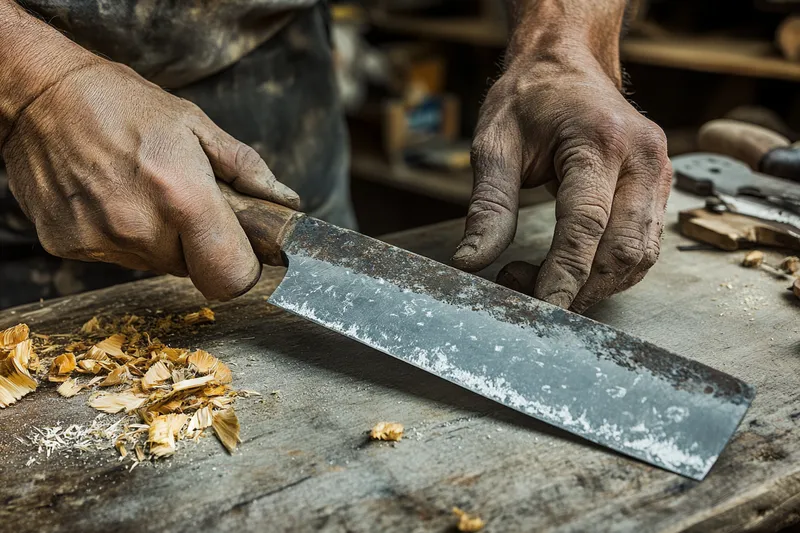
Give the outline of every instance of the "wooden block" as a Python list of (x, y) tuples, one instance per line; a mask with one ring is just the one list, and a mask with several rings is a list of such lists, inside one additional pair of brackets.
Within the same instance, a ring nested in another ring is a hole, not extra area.
[(763, 220), (728, 212), (714, 213), (703, 208), (681, 211), (679, 215), (679, 225), (681, 234), (692, 239), (712, 245), (722, 250), (731, 251), (761, 245), (800, 250), (800, 235), (791, 231), (789, 227), (783, 224)]

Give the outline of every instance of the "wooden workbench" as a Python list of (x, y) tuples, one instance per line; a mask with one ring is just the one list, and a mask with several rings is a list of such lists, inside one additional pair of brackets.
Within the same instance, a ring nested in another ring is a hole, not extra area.
[[(737, 265), (741, 255), (704, 251), (678, 252), (676, 245), (687, 242), (671, 228), (666, 233), (661, 261), (641, 285), (595, 308), (591, 316), (748, 381), (757, 387), (757, 397), (744, 422), (707, 479), (700, 483), (642, 464), (572, 438), (365, 347), (270, 307), (264, 300), (281, 275), (279, 270), (268, 271), (257, 289), (239, 300), (214, 306), (218, 323), (174, 344), (205, 348), (232, 364), (235, 386), (260, 391), (264, 397), (239, 400), (237, 409), (243, 426), (241, 451), (230, 457), (213, 437), (181, 445), (175, 457), (128, 471), (130, 464), (118, 461), (114, 450), (55, 456), (26, 468), (27, 459), (36, 453), (15, 439), (36, 426), (90, 422), (95, 416), (83, 395), (67, 400), (59, 397), (48, 383), (0, 415), (0, 531), (95, 531), (446, 531), (453, 525), (452, 506), (478, 512), (488, 523), (486, 531), (613, 531), (658, 532), (771, 531), (800, 519), (800, 342), (797, 303), (785, 289), (788, 283)], [(159, 278), (0, 313), (0, 328), (27, 321), (36, 332), (56, 333), (74, 328), (95, 314), (195, 309), (203, 302), (187, 280)], [(503, 258), (539, 260), (548, 246), (553, 219), (551, 203), (523, 210), (516, 242)], [(461, 220), (389, 237), (392, 242), (445, 261), (460, 237)], [(399, 421), (406, 425), (406, 438), (395, 445), (366, 442), (366, 431), (380, 420)], [(675, 221), (677, 209), (700, 205), (703, 201), (676, 194), (671, 201), (669, 219)]]

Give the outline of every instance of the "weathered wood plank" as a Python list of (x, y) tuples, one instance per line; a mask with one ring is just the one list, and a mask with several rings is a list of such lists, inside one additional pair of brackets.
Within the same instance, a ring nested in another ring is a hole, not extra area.
[[(666, 233), (662, 260), (643, 284), (593, 309), (591, 316), (754, 383), (758, 395), (740, 430), (704, 483), (697, 483), (602, 450), (266, 305), (265, 299), (280, 278), (280, 270), (269, 270), (255, 291), (233, 302), (213, 306), (219, 322), (194, 336), (173, 339), (176, 344), (206, 348), (231, 363), (237, 386), (262, 392), (264, 398), (239, 401), (244, 442), (239, 453), (229, 457), (213, 437), (182, 446), (174, 458), (127, 472), (110, 451), (77, 456), (54, 456), (45, 463), (24, 467), (31, 453), (14, 438), (36, 425), (53, 426), (57, 421), (87, 423), (96, 416), (81, 397), (60, 399), (49, 384), (0, 415), (0, 531), (179, 531), (198, 530), (265, 531), (445, 531), (453, 521), (449, 509), (454, 505), (479, 512), (489, 523), (487, 531), (771, 531), (798, 519), (800, 484), (800, 441), (796, 427), (800, 412), (800, 348), (796, 304), (782, 283), (760, 271), (738, 267), (739, 255), (710, 252), (678, 252), (674, 247), (683, 240), (672, 228)], [(23, 320), (42, 333), (64, 332), (95, 314), (194, 309), (204, 302), (185, 280), (161, 278), (0, 313), (0, 328)], [(487, 275), (493, 276), (504, 260), (542, 258), (552, 234), (552, 205), (541, 205), (522, 212), (517, 242)], [(457, 221), (390, 237), (391, 241), (444, 261), (459, 239), (463, 222)], [(367, 443), (366, 432), (379, 419), (405, 423), (408, 436), (396, 445)], [(670, 217), (702, 201), (675, 194), (670, 205)], [(281, 390), (278, 400), (267, 393)]]

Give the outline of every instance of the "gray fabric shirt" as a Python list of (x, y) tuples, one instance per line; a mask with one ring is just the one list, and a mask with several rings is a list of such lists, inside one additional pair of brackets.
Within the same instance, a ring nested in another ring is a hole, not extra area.
[(295, 9), (313, 5), (318, 0), (19, 0), (20, 4), (61, 30), (70, 38), (90, 50), (116, 61), (129, 65), (146, 78), (164, 87), (175, 88), (184, 86), (228, 67), (262, 44), (284, 26), (291, 18)]

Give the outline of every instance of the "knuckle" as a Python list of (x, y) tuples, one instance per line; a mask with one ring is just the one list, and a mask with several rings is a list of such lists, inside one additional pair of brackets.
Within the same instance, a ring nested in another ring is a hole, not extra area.
[(642, 266), (646, 269), (648, 269), (655, 265), (659, 258), (661, 249), (661, 244), (660, 239), (653, 239), (649, 244), (646, 250), (643, 255)]
[(577, 292), (577, 288), (583, 284), (589, 276), (591, 269), (591, 261), (577, 254), (567, 253), (560, 251), (554, 251), (552, 259), (553, 263), (558, 269), (575, 282), (575, 290), (568, 291), (573, 298)]
[(475, 184), (473, 191), (468, 215), (474, 215), (484, 212), (494, 212), (500, 214), (505, 214), (514, 211), (517, 202), (508, 192), (491, 181), (483, 180)]
[(140, 250), (150, 249), (153, 246), (155, 239), (154, 231), (151, 223), (147, 218), (139, 215), (129, 215), (117, 213), (117, 215), (109, 218), (106, 224), (105, 232), (109, 239), (123, 249), (128, 248)]
[(604, 233), (607, 226), (609, 215), (608, 211), (599, 203), (591, 204), (585, 203), (573, 209), (567, 216), (568, 228), (580, 246), (585, 246), (585, 240), (598, 240)]
[(621, 270), (627, 272), (640, 264), (645, 254), (644, 247), (632, 240), (626, 239), (616, 243), (610, 249), (609, 254), (611, 265), (608, 264), (602, 265), (601, 270), (607, 269), (613, 271), (617, 271)]
[(622, 158), (627, 151), (630, 137), (631, 138), (629, 125), (626, 119), (618, 113), (611, 110), (600, 109), (595, 111), (596, 116), (593, 118), (593, 122), (596, 126), (588, 130), (584, 130), (584, 135), (590, 147), (604, 159), (611, 157)]
[(247, 173), (256, 171), (263, 163), (263, 161), (258, 153), (251, 147), (240, 142), (237, 146), (234, 159), (235, 168), (241, 173)]
[(206, 117), (205, 113), (198, 105), (191, 101), (180, 97), (180, 101), (183, 106), (186, 113), (191, 116), (197, 116)]

